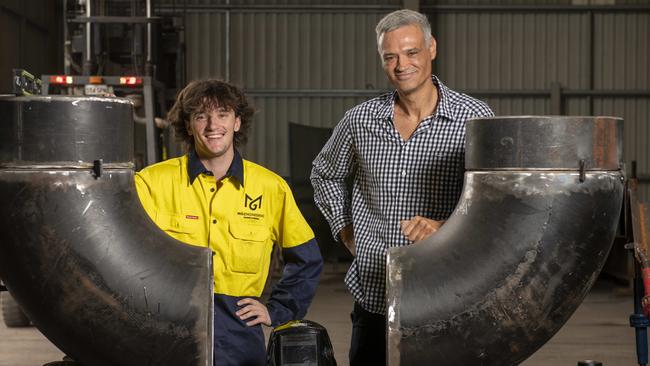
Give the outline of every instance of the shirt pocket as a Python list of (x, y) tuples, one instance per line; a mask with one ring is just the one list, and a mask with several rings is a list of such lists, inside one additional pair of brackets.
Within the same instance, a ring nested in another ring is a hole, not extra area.
[(270, 236), (270, 230), (265, 226), (260, 225), (244, 224), (230, 221), (229, 226), (230, 240), (228, 262), (230, 266), (230, 270), (234, 272), (253, 274), (259, 273), (264, 266), (262, 260), (266, 257), (267, 247)]
[(174, 214), (175, 213), (156, 212), (156, 222), (159, 227), (169, 235), (183, 242), (196, 245), (207, 245), (207, 243), (200, 243), (201, 231), (201, 226), (199, 220), (187, 219), (186, 215)]

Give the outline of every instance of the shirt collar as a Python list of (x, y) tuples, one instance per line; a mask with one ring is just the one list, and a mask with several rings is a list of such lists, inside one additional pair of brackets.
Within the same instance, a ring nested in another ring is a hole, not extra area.
[[(449, 90), (436, 76), (432, 74), (432, 82), (437, 86), (439, 99), (436, 111), (437, 115), (449, 118), (453, 118)], [(376, 113), (377, 118), (385, 120), (393, 118), (395, 101), (397, 96), (397, 91), (395, 90), (386, 95), (386, 99), (380, 105)]]
[(383, 120), (390, 120), (393, 116), (395, 99), (396, 101), (397, 91), (395, 90), (390, 93), (385, 95), (385, 98), (379, 106), (376, 115), (377, 118)]
[(438, 87), (439, 96), (438, 105), (436, 109), (436, 113), (437, 115), (446, 117), (453, 120), (453, 111), (451, 97), (449, 88), (444, 85), (435, 75), (432, 75), (432, 80), (434, 84)]
[[(190, 186), (200, 174), (205, 173), (212, 176), (212, 172), (207, 169), (200, 160), (193, 149), (188, 155), (188, 174)], [(231, 176), (237, 179), (242, 186), (244, 185), (243, 160), (237, 149), (234, 149), (234, 157), (226, 173), (226, 176)]]

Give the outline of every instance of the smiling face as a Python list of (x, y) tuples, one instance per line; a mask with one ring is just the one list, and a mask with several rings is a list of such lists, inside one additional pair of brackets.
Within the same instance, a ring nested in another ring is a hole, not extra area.
[(233, 143), (234, 137), (234, 133), (240, 129), (241, 125), (240, 117), (235, 116), (235, 111), (219, 106), (217, 102), (216, 106), (193, 114), (187, 124), (187, 132), (193, 137), (195, 150), (200, 159), (210, 159), (220, 157), (227, 153), (232, 152), (234, 148)]
[(406, 25), (385, 33), (383, 35), (381, 39), (380, 56), (382, 60), (384, 70), (390, 81), (400, 94), (407, 95), (423, 89), (427, 87), (427, 83), (432, 84), (431, 77), (432, 71), (431, 62), (436, 56), (436, 43), (433, 37), (429, 45), (426, 44), (425, 36), (419, 26), (415, 25)]

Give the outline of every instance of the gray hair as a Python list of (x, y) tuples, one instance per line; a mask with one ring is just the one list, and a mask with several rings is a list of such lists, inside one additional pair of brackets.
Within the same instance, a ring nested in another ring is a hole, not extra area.
[(433, 37), (431, 31), (431, 26), (427, 18), (424, 14), (408, 9), (401, 9), (388, 14), (379, 21), (376, 27), (377, 43), (378, 51), (381, 55), (381, 42), (385, 33), (408, 25), (417, 25), (423, 33), (425, 38), (425, 45), (430, 46)]

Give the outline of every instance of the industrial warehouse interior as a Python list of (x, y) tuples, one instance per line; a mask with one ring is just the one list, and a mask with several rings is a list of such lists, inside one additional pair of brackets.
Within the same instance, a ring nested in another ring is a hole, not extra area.
[(650, 311), (650, 217), (647, 212), (650, 187), (650, 0), (0, 0), (0, 229), (0, 366), (285, 365), (434, 365), (615, 366), (648, 364), (648, 330)]

